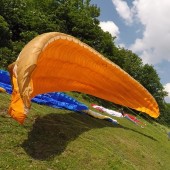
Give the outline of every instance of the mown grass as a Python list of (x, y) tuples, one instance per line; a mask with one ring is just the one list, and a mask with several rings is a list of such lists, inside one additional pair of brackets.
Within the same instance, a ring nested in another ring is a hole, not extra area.
[(24, 125), (20, 125), (12, 119), (6, 114), (10, 100), (10, 95), (0, 93), (0, 169), (4, 170), (9, 169), (22, 170), (20, 169), (33, 170), (93, 170), (91, 169), (98, 170), (170, 170), (170, 142), (167, 137), (166, 128), (157, 124), (151, 124), (146, 121), (147, 125), (145, 128), (141, 128), (124, 119), (115, 118), (120, 122), (120, 125), (116, 126), (106, 121), (93, 118), (87, 115), (66, 110), (56, 109), (35, 104), (33, 104), (29, 115)]

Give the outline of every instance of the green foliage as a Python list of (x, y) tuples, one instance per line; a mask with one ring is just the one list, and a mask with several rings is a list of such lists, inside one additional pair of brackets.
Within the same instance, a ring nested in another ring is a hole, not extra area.
[(114, 54), (113, 58), (114, 62), (118, 64), (122, 69), (130, 74), (133, 78), (138, 80), (140, 82), (141, 71), (143, 67), (143, 65), (142, 61), (136, 54), (132, 53), (132, 51), (127, 50), (123, 48), (117, 48), (119, 49), (114, 48)]
[(60, 31), (65, 33), (70, 34), (76, 37), (94, 48), (98, 51), (108, 56), (111, 54), (112, 48), (114, 44), (113, 43), (111, 35), (107, 33), (103, 32), (99, 26), (99, 22), (97, 18), (99, 16), (100, 12), (99, 8), (93, 5), (90, 5), (89, 1), (76, 0), (68, 1), (68, 0), (61, 3), (61, 1), (57, 1), (58, 3), (56, 6), (55, 14), (56, 16), (56, 24), (60, 26)]
[(21, 20), (25, 12), (26, 8), (26, 4), (25, 0), (2, 0), (0, 3), (0, 15), (4, 17), (5, 21), (9, 24), (10, 31), (12, 32), (12, 40), (14, 41), (19, 39), (19, 35), (21, 32), (22, 23)]
[(164, 106), (164, 111), (163, 109), (159, 118), (158, 117), (158, 122), (160, 122), (160, 123), (165, 125), (169, 127), (170, 127), (170, 104), (166, 103)]
[(29, 10), (25, 11), (25, 12), (21, 20), (22, 24), (22, 27), (20, 28), (22, 31), (23, 32), (30, 31), (38, 33), (36, 34), (41, 34), (45, 32), (55, 31), (54, 30), (58, 27), (50, 20), (49, 16), (44, 13), (41, 13), (43, 12), (36, 10), (38, 9), (31, 9), (33, 10)]
[(25, 31), (20, 34), (21, 40), (23, 42), (26, 44), (28, 42), (38, 35), (38, 33), (34, 31)]
[(4, 47), (9, 45), (10, 37), (11, 39), (11, 34), (8, 23), (7, 23), (3, 17), (1, 15), (0, 18), (0, 47)]
[(165, 103), (164, 102), (164, 98), (167, 94), (168, 93), (164, 91), (164, 87), (163, 86), (160, 82), (160, 79), (157, 73), (153, 67), (153, 66), (146, 64), (145, 64), (141, 71), (141, 77), (140, 77), (142, 85), (154, 96), (159, 105), (161, 109), (165, 109), (163, 108)]
[[(11, 63), (11, 58), (12, 52), (9, 48), (5, 47), (1, 47), (3, 48), (0, 48), (0, 64), (1, 68), (6, 68), (7, 65)], [(10, 58), (10, 62), (9, 60)]]

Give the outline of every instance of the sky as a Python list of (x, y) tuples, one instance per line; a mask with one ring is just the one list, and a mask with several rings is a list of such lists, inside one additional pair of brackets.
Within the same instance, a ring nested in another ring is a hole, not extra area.
[(105, 31), (110, 32), (112, 36), (117, 36), (115, 43), (119, 46), (130, 50), (138, 55), (142, 60), (144, 64), (148, 63), (154, 67), (160, 77), (160, 81), (163, 85), (165, 89), (168, 93), (168, 95), (165, 99), (166, 102), (170, 103), (170, 50), (170, 18), (169, 20), (170, 12), (170, 0), (91, 0), (91, 4), (96, 4), (100, 9), (100, 17), (99, 15), (100, 27)]

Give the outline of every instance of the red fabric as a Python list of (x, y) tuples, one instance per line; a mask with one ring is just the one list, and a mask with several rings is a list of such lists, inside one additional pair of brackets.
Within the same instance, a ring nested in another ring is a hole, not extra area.
[(129, 114), (124, 114), (124, 117), (134, 122), (135, 123), (144, 124), (136, 118), (136, 117)]

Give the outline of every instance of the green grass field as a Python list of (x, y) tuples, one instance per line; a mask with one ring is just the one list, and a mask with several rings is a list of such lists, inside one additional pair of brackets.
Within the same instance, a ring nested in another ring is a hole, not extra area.
[(23, 126), (21, 125), (7, 115), (7, 111), (10, 101), (10, 95), (0, 93), (0, 169), (5, 170), (9, 169), (14, 170), (170, 170), (170, 142), (167, 137), (167, 128), (156, 123), (152, 124), (145, 121), (147, 125), (143, 128), (137, 126), (125, 119), (116, 118), (121, 124), (116, 126), (111, 123), (104, 120), (99, 120), (84, 114), (82, 114), (66, 110), (56, 109), (44, 106), (33, 104), (28, 117)]

